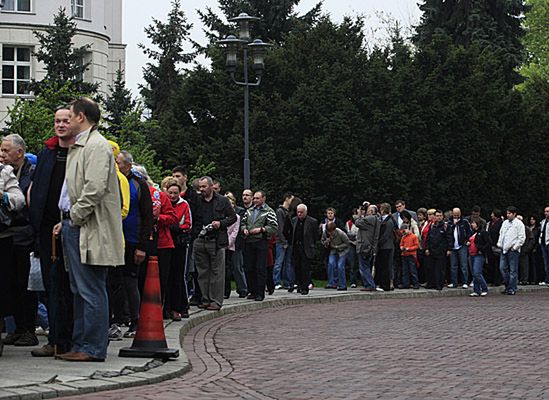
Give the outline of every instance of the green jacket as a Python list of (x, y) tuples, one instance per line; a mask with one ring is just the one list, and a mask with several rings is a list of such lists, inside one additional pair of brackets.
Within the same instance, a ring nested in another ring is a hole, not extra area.
[(241, 221), (240, 229), (242, 233), (245, 230), (251, 230), (255, 228), (264, 228), (264, 232), (248, 236), (246, 240), (251, 242), (263, 239), (267, 240), (271, 238), (271, 236), (277, 232), (278, 224), (275, 211), (266, 204), (264, 204), (254, 220), (254, 211), (257, 207), (252, 207), (247, 209)]

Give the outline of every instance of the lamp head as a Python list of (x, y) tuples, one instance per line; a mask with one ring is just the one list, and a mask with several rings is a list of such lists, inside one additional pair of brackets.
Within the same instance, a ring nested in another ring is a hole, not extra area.
[(244, 41), (249, 42), (251, 37), (250, 34), (250, 24), (255, 21), (259, 20), (260, 18), (248, 15), (247, 13), (241, 13), (236, 17), (228, 19), (229, 22), (234, 22), (238, 23), (239, 27), (239, 39)]

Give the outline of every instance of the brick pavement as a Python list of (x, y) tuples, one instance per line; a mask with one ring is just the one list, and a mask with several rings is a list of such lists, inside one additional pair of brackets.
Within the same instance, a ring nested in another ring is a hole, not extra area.
[(390, 299), (378, 301), (358, 301), (329, 304), (313, 304), (266, 309), (246, 314), (232, 314), (206, 322), (192, 329), (185, 337), (183, 347), (193, 367), (191, 372), (181, 377), (149, 386), (78, 396), (79, 399), (334, 399), (549, 399), (549, 348), (546, 337), (549, 293), (525, 294), (518, 296), (503, 296), (492, 292), (487, 298), (450, 297), (415, 299)]

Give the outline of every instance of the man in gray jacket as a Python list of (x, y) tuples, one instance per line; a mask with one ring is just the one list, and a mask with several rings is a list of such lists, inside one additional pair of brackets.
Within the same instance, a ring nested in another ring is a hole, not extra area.
[(354, 222), (358, 229), (357, 238), (357, 245), (356, 249), (359, 262), (359, 270), (362, 277), (364, 288), (360, 291), (376, 291), (376, 286), (372, 274), (372, 268), (375, 255), (378, 244), (380, 228), (381, 224), (379, 219), (377, 207), (371, 204), (365, 211), (363, 207), (359, 210), (359, 216)]

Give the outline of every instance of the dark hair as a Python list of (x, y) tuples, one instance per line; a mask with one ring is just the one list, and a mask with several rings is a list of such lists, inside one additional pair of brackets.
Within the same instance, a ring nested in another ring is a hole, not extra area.
[(480, 213), (481, 211), (481, 207), (477, 205), (474, 205), (471, 210), (471, 212), (473, 212)]
[(296, 213), (297, 207), (298, 205), (303, 203), (303, 202), (299, 197), (295, 196), (291, 202), (289, 208), (289, 214), (290, 216), (294, 216)]
[(60, 105), (55, 108), (55, 112), (62, 110), (70, 110), (70, 105), (68, 104), (64, 104)]
[(406, 204), (407, 203), (403, 200), (400, 199), (395, 201), (395, 207), (397, 204), (401, 204), (405, 206)]
[(182, 174), (183, 175), (187, 175), (187, 171), (185, 167), (179, 165), (179, 166), (174, 167), (172, 170), (172, 174), (178, 173), (178, 172)]
[(70, 105), (74, 113), (78, 114), (83, 113), (86, 118), (91, 124), (95, 124), (99, 123), (101, 116), (101, 112), (98, 104), (93, 100), (89, 98), (85, 97), (80, 97), (80, 98), (73, 100)]
[(439, 213), (444, 215), (444, 212), (440, 209), (436, 209), (435, 212), (435, 214), (439, 214)]
[(287, 199), (292, 197), (293, 196), (294, 196), (292, 192), (288, 192), (284, 193), (282, 198), (284, 202)]
[(478, 230), (483, 230), (484, 228), (484, 223), (482, 219), (478, 216), (472, 216), (470, 220), (470, 221), (475, 223), (477, 226)]
[(507, 207), (506, 211), (514, 214), (518, 214), (518, 208), (514, 206), (510, 206), (508, 207)]
[(417, 215), (423, 215), (426, 219), (427, 217), (427, 213), (428, 215), (427, 209), (422, 207), (417, 210)]
[(405, 218), (409, 221), (411, 221), (412, 218), (410, 213), (407, 211), (405, 210), (400, 213), (401, 218)]
[(495, 217), (500, 218), (504, 215), (503, 214), (501, 210), (496, 208), (492, 210), (492, 214), (493, 213)]

